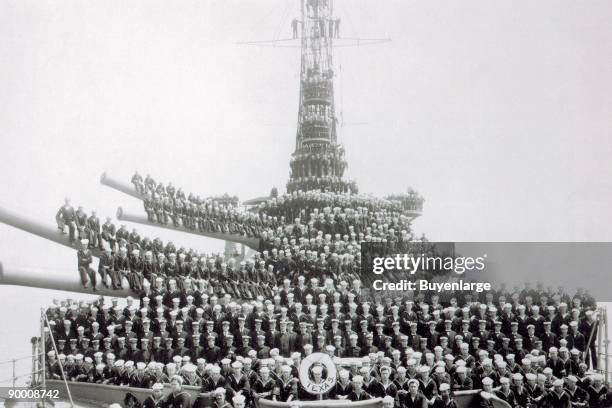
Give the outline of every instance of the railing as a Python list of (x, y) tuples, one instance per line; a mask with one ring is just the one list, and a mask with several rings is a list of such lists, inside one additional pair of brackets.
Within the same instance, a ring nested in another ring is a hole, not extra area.
[[(26, 356), (9, 360), (0, 361), (0, 367), (10, 365), (12, 366), (11, 370), (12, 374), (10, 378), (6, 378), (0, 379), (0, 385), (4, 385), (10, 383), (12, 387), (23, 386), (38, 386), (40, 382), (41, 377), (44, 377), (44, 369), (41, 368), (34, 362), (41, 357), (41, 353), (36, 353), (33, 349), (34, 354), (30, 356)], [(17, 375), (17, 362), (26, 360), (32, 360), (32, 368), (29, 372)], [(29, 379), (25, 381), (18, 381), (23, 379)]]
[(612, 380), (612, 374), (610, 371), (610, 360), (612, 355), (609, 351), (610, 339), (609, 341), (607, 322), (607, 311), (606, 307), (598, 307), (598, 320), (597, 343), (597, 356), (598, 368), (596, 371), (603, 375), (606, 383)]

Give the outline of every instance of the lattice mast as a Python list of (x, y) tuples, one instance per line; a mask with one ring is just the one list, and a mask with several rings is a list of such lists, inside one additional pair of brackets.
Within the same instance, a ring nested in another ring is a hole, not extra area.
[(337, 133), (337, 120), (334, 101), (334, 73), (332, 48), (334, 39), (339, 35), (339, 20), (333, 17), (333, 0), (301, 0), (301, 61), (298, 118), (295, 149), (290, 162), (291, 171), (287, 189), (290, 193), (299, 190), (305, 191), (315, 189), (339, 192), (356, 191), (355, 185), (344, 180), (345, 171), (347, 166), (344, 149), (338, 142)]

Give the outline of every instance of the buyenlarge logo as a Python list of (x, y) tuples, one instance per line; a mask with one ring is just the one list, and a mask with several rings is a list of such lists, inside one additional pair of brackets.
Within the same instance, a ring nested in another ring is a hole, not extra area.
[(480, 257), (453, 257), (429, 256), (422, 254), (417, 256), (406, 254), (398, 254), (390, 257), (377, 257), (373, 259), (372, 266), (372, 270), (374, 274), (381, 274), (386, 271), (403, 271), (408, 272), (412, 275), (419, 271), (428, 272), (453, 272), (461, 275), (467, 271), (484, 271), (486, 254)]

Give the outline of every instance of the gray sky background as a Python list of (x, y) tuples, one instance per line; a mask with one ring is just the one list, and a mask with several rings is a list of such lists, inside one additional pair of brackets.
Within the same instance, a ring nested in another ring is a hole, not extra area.
[[(612, 156), (612, 1), (399, 1), (336, 0), (342, 35), (348, 37), (392, 37), (390, 44), (337, 49), (336, 101), (345, 125), (339, 132), (347, 151), (350, 176), (357, 180), (362, 192), (382, 195), (415, 187), (426, 197), (424, 216), (415, 223), (415, 229), (438, 241), (612, 241), (612, 183), (610, 160)], [(237, 41), (290, 37), (290, 19), (297, 14), (297, 1), (61, 1), (0, 0), (0, 166), (1, 204), (50, 223), (65, 194), (88, 209), (96, 208), (101, 216), (112, 215), (118, 205), (140, 210), (139, 202), (98, 185), (103, 170), (128, 180), (135, 169), (202, 194), (237, 193), (243, 200), (269, 191), (273, 184), (283, 190), (294, 143), (298, 93), (299, 49), (243, 47)], [(74, 272), (75, 253), (5, 226), (0, 226), (0, 261)], [(21, 299), (35, 297), (29, 313), (50, 301), (50, 292), (0, 287), (1, 302), (12, 305)], [(180, 244), (220, 250), (220, 243), (140, 227), (145, 234), (170, 237)]]

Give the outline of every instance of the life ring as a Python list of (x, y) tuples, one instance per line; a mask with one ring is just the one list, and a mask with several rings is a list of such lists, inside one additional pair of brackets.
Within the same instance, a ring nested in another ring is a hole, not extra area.
[[(337, 374), (336, 366), (330, 356), (324, 353), (312, 353), (303, 359), (299, 368), (299, 375), (300, 383), (307, 392), (318, 395), (326, 393), (332, 390), (336, 382)], [(323, 379), (321, 383), (314, 383), (309, 374), (311, 368), (315, 363), (320, 364), (327, 370), (327, 377)]]

